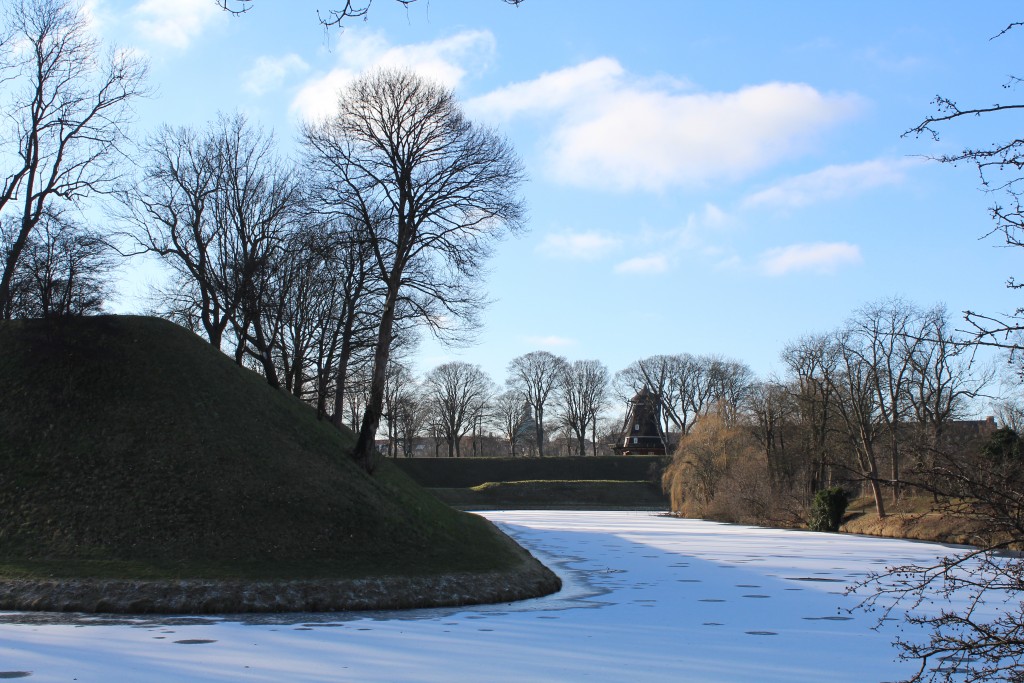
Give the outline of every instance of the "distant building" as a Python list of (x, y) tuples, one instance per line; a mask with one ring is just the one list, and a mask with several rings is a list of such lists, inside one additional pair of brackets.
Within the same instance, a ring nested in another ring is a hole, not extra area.
[(666, 455), (668, 451), (665, 436), (661, 427), (661, 401), (660, 396), (645, 386), (631, 400), (623, 426), (620, 442), (615, 448), (616, 453), (624, 455)]

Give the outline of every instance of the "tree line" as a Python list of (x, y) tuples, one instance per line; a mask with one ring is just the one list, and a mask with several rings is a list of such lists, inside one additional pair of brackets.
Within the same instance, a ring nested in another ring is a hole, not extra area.
[[(274, 135), (241, 114), (222, 114), (202, 127), (161, 126), (128, 152), (130, 103), (145, 94), (146, 64), (126, 52), (105, 53), (89, 32), (80, 6), (68, 0), (21, 0), (9, 7), (0, 39), (0, 83), (12, 126), (3, 143), (4, 181), (0, 195), (0, 235), (5, 265), (0, 283), (0, 313), (4, 318), (91, 313), (100, 310), (116, 250), (155, 255), (172, 270), (169, 284), (156, 294), (155, 310), (205, 337), (211, 344), (263, 373), (269, 383), (315, 403), (319, 414), (340, 424), (345, 413), (360, 414), (354, 459), (372, 471), (390, 357), (424, 327), (445, 338), (471, 330), (484, 300), (479, 274), (496, 241), (521, 229), (525, 209), (518, 190), (523, 178), (522, 164), (508, 142), (494, 131), (466, 119), (453, 91), (405, 70), (380, 70), (360, 76), (339, 93), (336, 113), (301, 127), (299, 156), (288, 160), (278, 152)], [(68, 217), (88, 196), (104, 195), (117, 229), (89, 230)], [(357, 399), (353, 378), (366, 386)]]
[(957, 331), (944, 306), (925, 308), (898, 298), (863, 305), (838, 329), (792, 340), (781, 353), (784, 375), (746, 383), (686, 433), (664, 478), (676, 509), (703, 516), (714, 510), (736, 521), (804, 520), (806, 507), (816, 492), (840, 484), (871, 495), (879, 517), (885, 517), (887, 502), (898, 500), (906, 487), (927, 485), (926, 473), (939, 453), (964, 454), (963, 444), (986, 427), (963, 420), (976, 410), (973, 400), (994, 383), (992, 367), (976, 362), (969, 337)]

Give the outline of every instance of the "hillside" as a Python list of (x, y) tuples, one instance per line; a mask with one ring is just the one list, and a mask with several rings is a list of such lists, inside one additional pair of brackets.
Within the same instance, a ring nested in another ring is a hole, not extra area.
[(166, 321), (153, 318), (108, 316), (54, 321), (13, 321), (0, 324), (0, 577), (196, 578), (287, 579), (430, 576), (441, 573), (503, 571), (524, 561), (523, 552), (482, 519), (446, 507), (386, 462), (370, 477), (346, 457), (352, 438), (317, 420), (312, 409), (269, 385), (258, 375), (240, 367), (195, 335)]

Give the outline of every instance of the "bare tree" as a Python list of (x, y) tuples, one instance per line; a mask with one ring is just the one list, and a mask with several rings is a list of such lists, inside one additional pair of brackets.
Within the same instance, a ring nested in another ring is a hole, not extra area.
[(645, 387), (657, 394), (661, 399), (663, 408), (661, 412), (662, 429), (666, 434), (670, 432), (673, 424), (684, 435), (692, 424), (692, 419), (689, 413), (690, 405), (683, 397), (686, 390), (691, 385), (692, 371), (695, 367), (689, 354), (678, 355), (657, 355), (636, 361), (616, 373), (614, 381), (618, 397), (624, 401), (628, 401)]
[[(12, 317), (43, 317), (80, 315), (100, 312), (109, 293), (109, 274), (116, 266), (115, 251), (102, 236), (66, 217), (47, 210), (26, 242), (19, 267), (12, 281), (11, 292)], [(0, 254), (6, 254), (15, 237), (0, 224)]]
[(883, 427), (875, 387), (878, 381), (876, 377), (879, 368), (872, 363), (869, 352), (850, 331), (844, 329), (835, 333), (834, 340), (838, 360), (834, 373), (827, 378), (830, 389), (836, 396), (835, 409), (845, 428), (845, 436), (856, 457), (859, 475), (868, 482), (879, 518), (886, 517), (885, 506), (882, 494), (882, 479), (880, 474), (878, 446)]
[(423, 432), (429, 420), (430, 414), (430, 406), (419, 386), (410, 384), (405, 386), (396, 401), (394, 410), (397, 435), (404, 457), (413, 457), (415, 448), (415, 441)]
[(836, 413), (835, 404), (836, 397), (830, 388), (829, 378), (837, 375), (838, 349), (829, 335), (816, 335), (805, 337), (786, 346), (781, 356), (793, 379), (793, 398), (796, 404), (799, 442), (796, 446), (804, 455), (806, 466), (805, 494), (810, 496), (830, 484), (829, 472), (832, 461), (830, 430)]
[(561, 422), (575, 438), (578, 444), (577, 455), (585, 455), (585, 443), (588, 429), (592, 430), (592, 436), (596, 449), (596, 422), (598, 416), (606, 406), (608, 400), (610, 380), (607, 368), (599, 360), (581, 360), (567, 364), (562, 374), (558, 393), (559, 417)]
[(132, 226), (134, 238), (141, 249), (159, 256), (174, 269), (179, 286), (174, 295), (191, 292), (196, 298), (184, 307), (177, 300), (175, 306), (194, 311), (211, 343), (220, 349), (227, 329), (234, 331), (236, 360), (240, 365), (247, 354), (257, 361), (270, 385), (280, 385), (273, 350), (283, 323), (280, 298), (288, 288), (272, 291), (277, 270), (285, 266), (284, 249), (296, 215), (298, 197), (292, 171), (276, 154), (274, 137), (239, 114), (218, 116), (201, 135), (190, 128), (161, 128), (144, 146), (148, 160), (141, 180), (118, 191), (123, 209), (120, 217)]
[(924, 339), (917, 329), (921, 326), (922, 313), (915, 305), (898, 298), (865, 305), (855, 313), (849, 324), (853, 335), (857, 337), (868, 364), (874, 369), (870, 375), (878, 415), (888, 438), (888, 451), (890, 459), (890, 477), (894, 502), (900, 499), (900, 473), (901, 429), (907, 417), (906, 413), (908, 406), (907, 396), (912, 368)]
[[(983, 191), (993, 194), (994, 202), (989, 210), (995, 226), (985, 236), (1001, 235), (1007, 246), (1024, 248), (1024, 173), (1024, 137), (1011, 135), (1009, 139), (986, 141), (979, 147), (967, 146), (957, 152), (931, 157), (935, 161), (953, 165), (967, 163), (975, 166)], [(950, 97), (939, 95), (933, 101), (936, 112), (905, 132), (903, 136), (928, 136), (938, 142), (941, 130), (962, 120), (985, 119), (1002, 122), (1024, 110), (1024, 103), (1003, 101), (979, 106), (963, 106)], [(966, 310), (965, 319), (973, 326), (976, 343), (1021, 351), (1024, 335), (1024, 307), (1018, 307), (1014, 312), (1003, 314), (987, 314)], [(1012, 74), (1001, 87), (1004, 95), (1016, 90), (1021, 83), (1021, 77)], [(1012, 22), (991, 39), (1001, 39), (1024, 26), (1024, 22)], [(1024, 289), (1024, 284), (1011, 277), (1006, 282), (1010, 289)]]
[(382, 417), (386, 429), (387, 441), (387, 456), (396, 458), (400, 443), (401, 422), (406, 395), (415, 388), (415, 381), (411, 371), (399, 358), (392, 357), (387, 371), (383, 402)]
[(341, 427), (345, 417), (345, 397), (349, 382), (349, 371), (358, 356), (370, 347), (375, 297), (369, 278), (363, 243), (348, 224), (306, 216), (299, 222), (297, 230), (289, 235), (283, 258), (273, 280), (273, 301), (281, 319), (275, 349), (287, 389), (297, 396), (307, 398), (306, 382), (312, 381), (318, 417), (322, 419), (330, 414), (335, 425)]
[(620, 398), (627, 400), (645, 387), (658, 394), (662, 402), (663, 431), (669, 433), (673, 424), (684, 436), (699, 417), (704, 416), (720, 401), (733, 408), (725, 414), (730, 419), (735, 419), (735, 411), (741, 405), (745, 392), (753, 381), (753, 373), (746, 364), (716, 356), (694, 356), (684, 353), (671, 355), (658, 355), (636, 361), (617, 373), (615, 379)]
[(512, 457), (516, 456), (524, 424), (524, 402), (522, 396), (516, 390), (508, 389), (494, 397), (492, 404), (491, 417), (494, 425), (508, 446)]
[[(1019, 548), (1024, 539), (1024, 478), (1021, 463), (1024, 445), (1012, 430), (1000, 429), (991, 434), (988, 440), (971, 448), (937, 449), (917, 485), (934, 493), (939, 512), (963, 519), (972, 527), (974, 548), (952, 553), (932, 564), (897, 565), (872, 575), (854, 588), (863, 596), (862, 606), (887, 618), (897, 605), (907, 612), (906, 620), (917, 627), (895, 642), (901, 658), (917, 662), (918, 668), (907, 682), (953, 683), (1022, 680), (1020, 663), (1024, 653), (1024, 601), (1024, 561), (1018, 552), (1006, 549)], [(917, 609), (942, 600), (958, 606), (933, 611)]]
[(0, 318), (11, 316), (11, 286), (23, 251), (33, 230), (55, 200), (75, 202), (92, 193), (105, 191), (116, 177), (132, 101), (143, 94), (147, 64), (132, 53), (115, 50), (105, 55), (99, 42), (91, 36), (82, 10), (70, 0), (17, 0), (8, 4), (5, 18), (7, 38), (0, 41), (0, 63), (9, 65), (1, 109), (8, 126), (0, 135), (0, 177), (0, 219), (13, 221), (15, 226), (0, 278)]
[(402, 305), (439, 335), (454, 332), (458, 321), (472, 321), (483, 303), (478, 287), (480, 271), (496, 239), (521, 227), (523, 204), (517, 193), (522, 177), (521, 162), (504, 139), (466, 120), (452, 91), (407, 71), (381, 70), (358, 78), (341, 93), (337, 114), (323, 122), (305, 125), (302, 133), (307, 162), (325, 182), (316, 189), (324, 206), (365, 226), (376, 277), (383, 286), (383, 303), (375, 347), (370, 392), (354, 455), (368, 470), (373, 470), (372, 447), (381, 414), (385, 372), (394, 334), (396, 317)]
[(974, 357), (975, 346), (960, 333), (954, 330), (945, 306), (938, 305), (922, 314), (919, 326), (912, 332), (918, 339), (913, 348), (908, 376), (906, 397), (910, 414), (917, 423), (923, 442), (916, 445), (931, 449), (940, 447), (947, 427), (954, 420), (962, 418), (967, 411), (968, 402), (982, 394), (993, 379), (992, 370), (979, 370)]
[(441, 364), (428, 372), (423, 382), (426, 395), (438, 422), (440, 431), (447, 443), (449, 457), (461, 457), (461, 440), (478, 422), (485, 414), (493, 391), (493, 382), (479, 366), (458, 361)]
[(193, 129), (164, 126), (146, 140), (141, 150), (145, 160), (141, 178), (123, 187), (117, 195), (124, 209), (120, 217), (131, 226), (131, 235), (141, 250), (158, 255), (174, 272), (174, 284), (168, 293), (175, 298), (170, 307), (179, 313), (174, 317), (198, 320), (210, 343), (220, 350), (225, 332), (239, 302), (228, 298), (219, 283), (227, 280), (228, 266), (224, 236), (217, 228), (213, 207), (214, 195), (220, 191), (221, 178), (215, 141), (211, 133), (201, 134)]
[(694, 399), (693, 408), (698, 414), (702, 414), (715, 405), (727, 421), (735, 423), (740, 409), (754, 381), (754, 373), (745, 363), (716, 356), (706, 356), (701, 358), (706, 377), (707, 395), (705, 406), (700, 406)]
[(792, 483), (794, 473), (787, 459), (786, 436), (795, 413), (794, 403), (790, 388), (776, 379), (753, 383), (747, 394), (746, 407), (753, 420), (752, 432), (762, 451), (769, 477), (769, 483), (774, 491), (782, 483), (788, 488)]
[(513, 359), (508, 366), (509, 377), (507, 382), (534, 411), (536, 444), (539, 456), (543, 458), (545, 441), (544, 422), (544, 412), (558, 386), (568, 364), (565, 358), (546, 351), (534, 351)]

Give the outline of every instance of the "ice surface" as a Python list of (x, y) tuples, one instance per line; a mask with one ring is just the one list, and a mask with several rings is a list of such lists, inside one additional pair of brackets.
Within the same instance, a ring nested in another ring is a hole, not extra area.
[(906, 541), (746, 527), (664, 517), (652, 513), (569, 511), (507, 511), (484, 513), (561, 575), (566, 585), (559, 595), (518, 603), (479, 607), (368, 613), (136, 618), (0, 612), (0, 679), (18, 677), (31, 683), (47, 681), (434, 681), (441, 683), (488, 681), (774, 681), (889, 681), (908, 676), (912, 665), (896, 661), (891, 642), (901, 623), (892, 621), (873, 631), (876, 616), (847, 611), (858, 599), (843, 594), (844, 587), (867, 572), (907, 561), (927, 562), (950, 551), (943, 546)]

